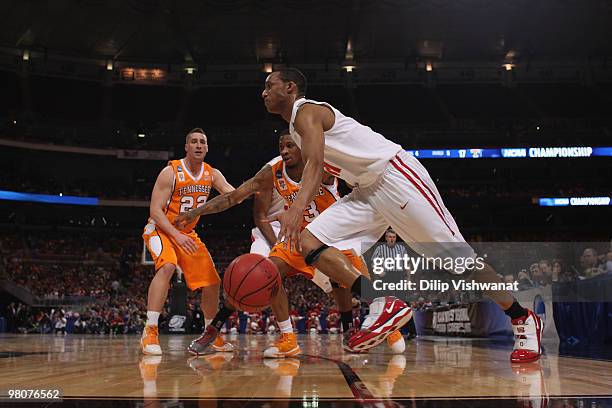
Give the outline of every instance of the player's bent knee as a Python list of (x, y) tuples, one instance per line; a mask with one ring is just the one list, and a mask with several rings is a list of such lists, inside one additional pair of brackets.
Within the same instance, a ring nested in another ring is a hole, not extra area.
[(317, 262), (323, 252), (329, 248), (329, 246), (322, 244), (321, 246), (315, 249), (310, 251), (305, 257), (305, 263), (308, 265), (312, 265)]
[(301, 253), (304, 257), (310, 252), (315, 249), (319, 248), (323, 243), (311, 233), (308, 229), (304, 229), (300, 234), (301, 248)]

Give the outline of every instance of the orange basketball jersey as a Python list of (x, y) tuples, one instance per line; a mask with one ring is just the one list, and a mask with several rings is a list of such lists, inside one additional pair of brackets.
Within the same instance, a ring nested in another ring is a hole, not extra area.
[[(323, 211), (330, 206), (340, 198), (337, 189), (337, 180), (335, 179), (332, 185), (321, 184), (318, 192), (315, 198), (304, 211), (304, 216), (302, 227), (303, 229), (318, 216)], [(300, 187), (300, 183), (297, 183), (290, 178), (286, 172), (284, 162), (282, 160), (272, 165), (272, 170), (274, 186), (279, 194), (286, 202), (286, 208), (290, 207), (298, 194)]]
[[(201, 206), (205, 203), (211, 191), (213, 180), (213, 168), (208, 164), (203, 162), (199, 174), (191, 174), (184, 160), (185, 159), (169, 161), (168, 165), (172, 167), (174, 172), (174, 180), (172, 193), (168, 202), (165, 208), (165, 213), (171, 224), (179, 214)], [(185, 227), (184, 232), (190, 233), (199, 221), (199, 217)], [(149, 222), (153, 222), (150, 218)]]

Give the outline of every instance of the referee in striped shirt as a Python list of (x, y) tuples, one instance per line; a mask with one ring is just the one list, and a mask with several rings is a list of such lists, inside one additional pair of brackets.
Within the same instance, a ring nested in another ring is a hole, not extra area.
[(397, 234), (393, 229), (389, 228), (385, 233), (385, 243), (378, 245), (375, 249), (373, 253), (372, 258), (382, 258), (386, 259), (390, 258), (395, 260), (398, 256), (402, 258), (407, 254), (407, 250), (405, 246), (401, 243), (397, 243)]
[[(397, 234), (393, 229), (389, 228), (385, 233), (385, 243), (382, 243), (376, 247), (372, 255), (372, 259), (378, 258), (382, 258), (386, 259), (390, 258), (395, 260), (398, 257), (402, 258), (408, 255), (406, 246), (402, 243), (397, 243)], [(401, 328), (402, 334), (406, 335), (408, 339), (416, 337), (416, 330), (414, 320), (412, 319)], [(387, 281), (394, 281), (398, 282), (401, 280), (406, 278), (406, 271), (402, 269), (398, 270), (388, 271), (392, 275), (387, 277)], [(381, 277), (385, 276), (384, 272), (383, 274), (379, 275)]]

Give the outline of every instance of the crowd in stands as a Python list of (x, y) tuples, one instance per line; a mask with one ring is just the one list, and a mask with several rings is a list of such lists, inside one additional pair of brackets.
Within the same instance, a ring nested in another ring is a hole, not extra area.
[[(142, 245), (137, 235), (119, 233), (110, 240), (105, 234), (87, 233), (76, 230), (11, 230), (0, 235), (0, 251), (2, 258), (2, 275), (17, 285), (26, 288), (37, 300), (30, 306), (13, 302), (2, 312), (8, 330), (26, 332), (115, 333), (137, 333), (142, 329), (146, 315), (146, 293), (154, 271), (152, 265), (141, 265)], [(588, 279), (605, 274), (612, 274), (612, 248), (603, 246), (583, 248), (577, 259), (538, 258), (535, 252), (515, 261), (495, 265), (505, 283), (517, 281), (520, 290)], [(290, 302), (290, 310), (297, 328), (303, 331), (325, 331), (333, 326), (326, 325), (329, 319), (334, 320), (335, 306), (333, 300), (305, 278), (298, 276), (286, 280), (285, 284)], [(238, 255), (248, 251), (249, 240), (238, 240), (228, 234), (212, 237), (206, 242), (220, 272)], [(232, 318), (226, 329), (244, 332), (263, 333), (270, 331), (274, 323), (267, 312), (258, 315), (240, 314)], [(410, 298), (414, 307), (425, 308), (441, 304), (467, 302), (472, 299), (464, 293), (451, 290), (441, 294), (415, 293)], [(188, 300), (188, 319), (194, 332), (201, 330), (203, 318), (199, 305), (200, 293), (189, 293)], [(360, 303), (356, 300), (355, 316), (362, 314)], [(162, 314), (162, 322), (167, 321), (168, 303)]]
[[(0, 246), (5, 276), (17, 285), (27, 288), (37, 299), (35, 307), (12, 303), (3, 313), (9, 330), (27, 332), (132, 333), (140, 331), (146, 318), (146, 293), (154, 273), (153, 266), (140, 264), (142, 247), (137, 238), (119, 238), (113, 244), (100, 237), (61, 231), (62, 238), (54, 239), (59, 231), (37, 231), (33, 233), (7, 233), (0, 237)], [(305, 315), (313, 310), (331, 306), (331, 301), (323, 292), (303, 278), (298, 277), (287, 281), (287, 287), (291, 301), (291, 310), (299, 315)], [(224, 271), (233, 258), (248, 251), (249, 242), (239, 242), (227, 236), (216, 236), (209, 241), (209, 249), (220, 272)], [(197, 330), (202, 320), (199, 305), (200, 294), (190, 292), (188, 300), (188, 312), (193, 330)], [(168, 314), (168, 302), (162, 314), (162, 323)]]

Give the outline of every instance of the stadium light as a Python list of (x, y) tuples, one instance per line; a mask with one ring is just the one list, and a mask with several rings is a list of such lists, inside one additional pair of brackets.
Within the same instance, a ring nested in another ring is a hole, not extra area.
[(346, 58), (342, 64), (342, 69), (349, 73), (354, 71), (357, 67), (354, 59), (352, 58)]
[(354, 56), (352, 40), (350, 37), (347, 41), (347, 42), (344, 60), (342, 67), (347, 73), (351, 73), (356, 67)]
[(352, 71), (357, 67), (353, 64), (355, 63), (347, 63), (343, 65), (343, 69), (348, 73), (354, 72)]

